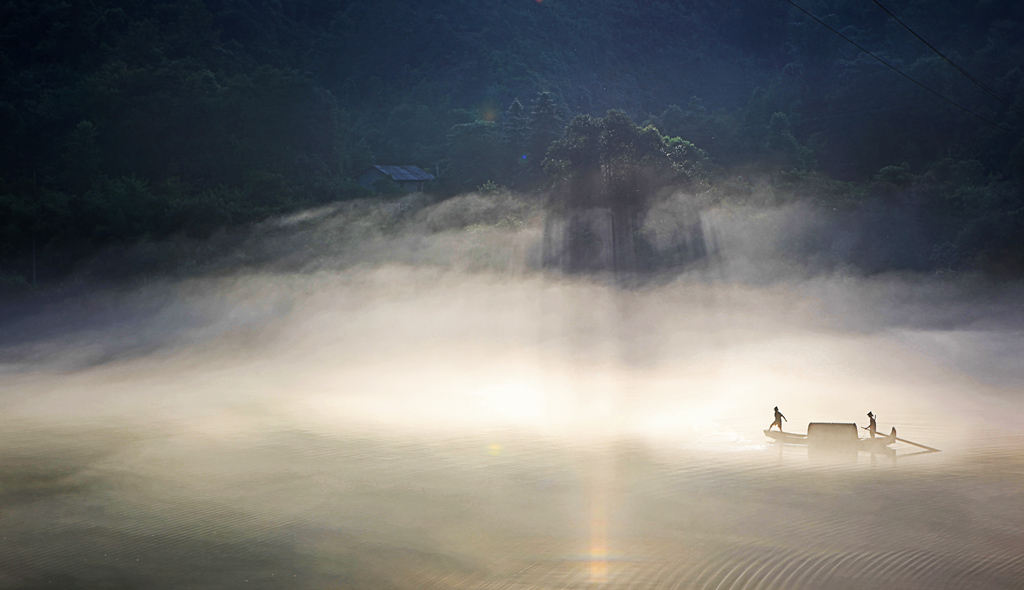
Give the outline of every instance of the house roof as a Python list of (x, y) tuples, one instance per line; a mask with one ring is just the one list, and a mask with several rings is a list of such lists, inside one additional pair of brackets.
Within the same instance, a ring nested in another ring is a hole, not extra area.
[(434, 176), (413, 165), (399, 166), (392, 166), (376, 165), (374, 168), (387, 175), (395, 181), (424, 181), (434, 179)]

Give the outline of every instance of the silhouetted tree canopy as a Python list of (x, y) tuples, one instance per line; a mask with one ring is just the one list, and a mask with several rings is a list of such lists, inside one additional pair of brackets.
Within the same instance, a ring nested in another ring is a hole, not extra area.
[(21, 280), (37, 270), (43, 279), (59, 277), (102, 247), (181, 234), (204, 236), (224, 225), (243, 224), (296, 208), (367, 194), (354, 181), (371, 163), (414, 164), (443, 174), (433, 188), (441, 197), (486, 184), (527, 191), (544, 190), (552, 180), (542, 166), (553, 142), (551, 168), (578, 185), (601, 181), (600, 200), (640, 203), (657, 185), (725, 182), (738, 175), (766, 175), (785, 194), (847, 208), (895, 207), (920, 228), (919, 245), (886, 259), (891, 267), (1024, 269), (1024, 232), (1020, 224), (1024, 155), (1024, 2), (906, 0), (889, 8), (999, 96), (998, 100), (973, 84), (869, 2), (808, 0), (801, 5), (848, 37), (979, 118), (921, 89), (782, 1), (724, 0), (549, 2), (412, 2), (408, 0), (159, 0), (9, 0), (0, 4), (0, 246), (0, 276)]
[(654, 126), (639, 127), (623, 111), (611, 110), (601, 119), (582, 114), (573, 119), (566, 128), (565, 137), (552, 143), (548, 151), (545, 166), (549, 174), (563, 179), (567, 184), (566, 202), (573, 207), (602, 206), (625, 211), (640, 211), (659, 189), (669, 186), (687, 186), (705, 180), (706, 154), (694, 145), (679, 138), (663, 137)]

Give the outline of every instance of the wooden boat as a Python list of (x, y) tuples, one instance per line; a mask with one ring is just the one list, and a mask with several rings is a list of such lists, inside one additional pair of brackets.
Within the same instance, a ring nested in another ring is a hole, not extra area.
[(780, 431), (764, 430), (765, 435), (779, 442), (786, 444), (790, 444), (807, 445), (807, 435), (803, 434), (791, 433)]
[(778, 431), (764, 430), (765, 435), (783, 444), (805, 445), (821, 451), (848, 451), (883, 452), (892, 451), (887, 447), (899, 440), (895, 435), (895, 429), (889, 436), (880, 436), (873, 438), (860, 438), (855, 423), (810, 423), (807, 430), (807, 434), (801, 434)]

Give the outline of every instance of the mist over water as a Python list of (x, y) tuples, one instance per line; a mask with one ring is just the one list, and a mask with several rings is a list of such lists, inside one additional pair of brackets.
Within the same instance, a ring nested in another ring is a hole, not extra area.
[[(274, 221), (226, 254), (218, 272), (91, 292), (6, 312), (0, 346), (0, 587), (574, 588), (850, 588), (883, 583), (902, 588), (1016, 588), (1024, 577), (1024, 415), (1020, 286), (986, 284), (972, 277), (855, 274), (832, 259), (809, 263), (787, 245), (819, 225), (813, 212), (769, 209), (750, 216), (720, 209), (703, 214), (711, 260), (690, 270), (624, 286), (604, 276), (567, 276), (540, 270), (544, 211), (523, 199), (467, 196), (436, 205), (407, 201), (352, 204)], [(777, 447), (762, 435), (777, 404), (789, 420), (786, 431), (802, 433), (809, 422), (865, 422), (868, 410), (878, 414), (879, 429), (943, 450), (932, 454), (899, 442), (894, 456), (860, 454), (855, 460), (813, 461), (804, 447)]]

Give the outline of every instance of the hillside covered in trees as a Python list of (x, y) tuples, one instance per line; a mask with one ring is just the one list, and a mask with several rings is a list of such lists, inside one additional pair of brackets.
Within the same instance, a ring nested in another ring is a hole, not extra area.
[[(376, 0), (160, 0), (9, 0), (0, 5), (0, 281), (12, 285), (59, 278), (88, 256), (108, 247), (178, 235), (205, 237), (221, 227), (248, 223), (291, 210), (369, 194), (354, 181), (371, 164), (415, 164), (440, 176), (431, 190), (440, 198), (487, 185), (542, 195), (558, 178), (568, 179), (580, 153), (562, 139), (585, 132), (586, 116), (633, 122), (684, 175), (674, 180), (719, 199), (744, 199), (754, 178), (767, 179), (781, 199), (806, 199), (861, 220), (872, 241), (894, 240), (890, 250), (908, 252), (876, 259), (868, 270), (974, 268), (1018, 274), (1024, 266), (1024, 6), (1011, 1), (891, 0), (882, 3), (833, 0), (588, 1), (522, 0), (503, 2)], [(914, 225), (913, 245), (892, 237), (892, 227)]]

